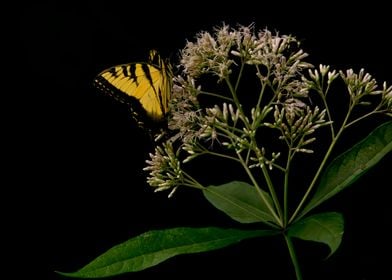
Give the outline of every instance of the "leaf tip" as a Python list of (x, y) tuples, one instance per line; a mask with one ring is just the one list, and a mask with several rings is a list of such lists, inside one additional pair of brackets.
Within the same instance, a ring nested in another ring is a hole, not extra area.
[(53, 271), (58, 274), (66, 277), (75, 278), (81, 278), (81, 276), (77, 273), (79, 272), (66, 272), (56, 271), (57, 270)]

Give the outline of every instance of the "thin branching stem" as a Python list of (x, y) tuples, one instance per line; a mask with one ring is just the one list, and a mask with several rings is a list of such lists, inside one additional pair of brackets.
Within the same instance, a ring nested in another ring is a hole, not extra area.
[(314, 187), (332, 151), (341, 135), (344, 130), (352, 111), (355, 105), (353, 103), (348, 110), (348, 111), (342, 124), (338, 132), (334, 138), (333, 138), (329, 147), (327, 151), (324, 156), (324, 157), (309, 186), (306, 192), (297, 207), (293, 214), (290, 218), (288, 223), (294, 222), (303, 217), (307, 212), (308, 211), (304, 211), (297, 217), (298, 214), (302, 209), (303, 204), (305, 203), (307, 199)]
[(243, 159), (240, 153), (237, 153), (237, 155), (243, 167), (248, 175), (248, 176), (252, 182), (252, 183), (255, 187), (260, 197), (274, 218), (277, 224), (281, 226), (282, 227), (283, 226), (282, 222), (280, 218), (277, 214), (274, 208), (267, 199), (261, 189), (257, 181)]
[(288, 213), (288, 203), (289, 183), (289, 178), (290, 168), (290, 164), (292, 160), (292, 152), (291, 148), (289, 148), (286, 164), (284, 178), (284, 189), (283, 196), (284, 194), (283, 203), (283, 212), (284, 214), (283, 219), (284, 227), (288, 226), (287, 225)]
[(200, 91), (200, 95), (201, 94), (208, 96), (214, 97), (225, 100), (231, 102), (235, 101), (232, 98), (224, 96), (220, 94), (212, 93), (213, 92)]

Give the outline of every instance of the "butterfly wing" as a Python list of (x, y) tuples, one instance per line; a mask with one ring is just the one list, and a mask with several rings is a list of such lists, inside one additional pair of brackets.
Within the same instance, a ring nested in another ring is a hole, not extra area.
[(133, 63), (118, 65), (105, 70), (98, 75), (94, 81), (96, 86), (104, 92), (112, 96), (119, 101), (129, 104), (135, 117), (139, 122), (143, 123), (143, 119), (146, 117), (156, 122), (162, 121), (168, 111), (168, 103), (170, 99), (171, 93), (172, 74), (170, 66), (163, 61), (155, 51), (150, 51), (149, 63)]

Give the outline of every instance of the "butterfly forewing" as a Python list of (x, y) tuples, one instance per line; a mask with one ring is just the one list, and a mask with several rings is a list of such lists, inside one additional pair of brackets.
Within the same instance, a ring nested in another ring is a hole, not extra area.
[(156, 51), (151, 51), (148, 63), (132, 63), (115, 66), (108, 69), (100, 73), (95, 80), (95, 84), (99, 89), (120, 101), (129, 104), (135, 116), (139, 123), (144, 123), (143, 118), (147, 117), (156, 122), (162, 121), (168, 111), (168, 104), (171, 95), (172, 73), (170, 65), (165, 63), (159, 56)]

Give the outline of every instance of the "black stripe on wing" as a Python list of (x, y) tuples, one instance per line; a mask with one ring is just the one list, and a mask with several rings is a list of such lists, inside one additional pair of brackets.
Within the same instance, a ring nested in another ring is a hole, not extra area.
[(94, 81), (94, 86), (105, 94), (118, 101), (128, 106), (131, 112), (132, 116), (138, 124), (139, 126), (143, 126), (147, 123), (153, 122), (147, 114), (145, 110), (142, 105), (138, 99), (123, 92), (115, 87), (109, 82), (101, 76), (97, 76)]

